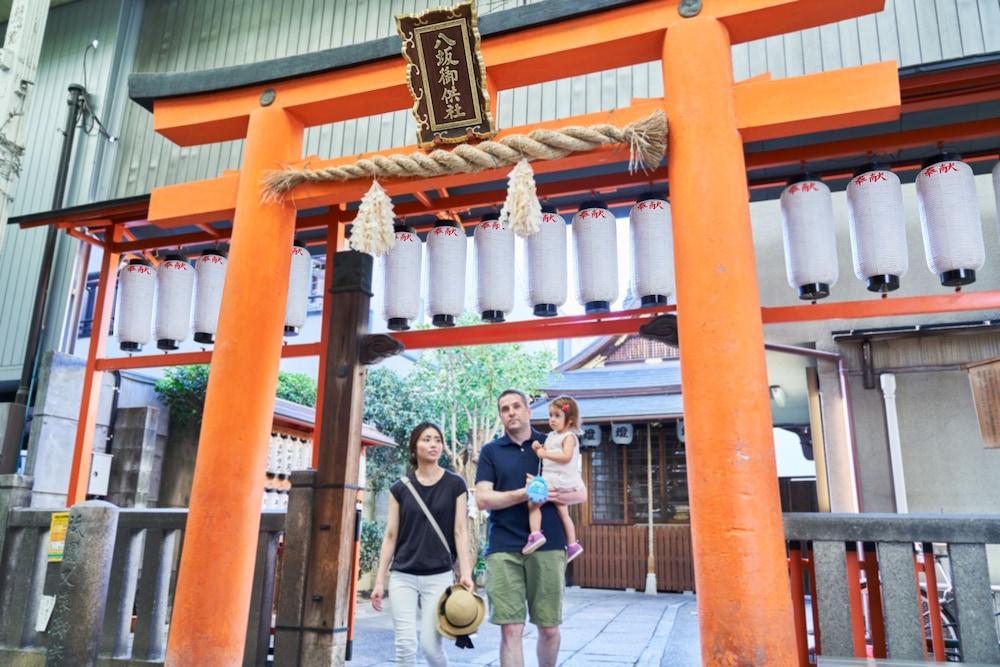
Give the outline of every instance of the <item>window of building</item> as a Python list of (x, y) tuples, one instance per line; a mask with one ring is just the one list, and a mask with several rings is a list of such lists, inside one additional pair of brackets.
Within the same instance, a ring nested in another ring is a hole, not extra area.
[[(586, 450), (590, 465), (590, 506), (592, 523), (647, 523), (649, 519), (649, 500), (652, 496), (653, 523), (689, 523), (688, 493), (684, 444), (677, 439), (676, 422), (671, 421), (650, 429), (652, 461), (647, 458), (647, 429), (645, 424), (636, 424), (632, 444), (618, 445), (611, 441), (606, 426), (599, 446)], [(652, 463), (652, 490), (648, 483), (647, 466)]]

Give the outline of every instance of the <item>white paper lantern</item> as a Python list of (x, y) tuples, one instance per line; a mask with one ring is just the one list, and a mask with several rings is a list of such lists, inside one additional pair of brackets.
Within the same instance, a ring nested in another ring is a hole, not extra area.
[(514, 235), (512, 230), (499, 222), (499, 211), (491, 211), (483, 215), (474, 232), (474, 242), (477, 272), (477, 308), (481, 313), (482, 320), (489, 322), (503, 322), (505, 314), (510, 312), (514, 306), (513, 274), (514, 270)]
[(832, 285), (836, 283), (839, 270), (831, 193), (829, 189), (821, 180), (806, 175), (791, 180), (781, 194), (780, 199), (787, 277), (790, 285), (799, 290), (799, 298), (805, 300), (817, 300), (828, 296)]
[(621, 445), (627, 445), (632, 443), (634, 432), (632, 424), (624, 424), (612, 423), (611, 426), (612, 441), (616, 444)]
[(611, 303), (618, 298), (617, 234), (615, 217), (602, 201), (592, 200), (583, 202), (572, 223), (576, 260), (579, 300), (584, 306), (587, 313), (609, 312)]
[(296, 336), (305, 324), (307, 318), (308, 300), (312, 287), (312, 258), (304, 242), (296, 238), (292, 247), (284, 326), (284, 332), (286, 336)]
[(861, 280), (865, 280), (869, 291), (885, 293), (898, 289), (900, 283), (899, 279), (908, 270), (908, 258), (901, 184), (899, 178), (891, 171), (875, 166), (870, 166), (857, 171), (847, 187), (849, 223), (855, 274)]
[(187, 338), (190, 329), (195, 273), (194, 269), (184, 256), (177, 254), (167, 254), (157, 270), (157, 298), (155, 332), (158, 348), (164, 350), (177, 350), (180, 342)]
[(975, 282), (975, 272), (985, 264), (985, 253), (979, 204), (972, 170), (959, 156), (946, 154), (926, 160), (916, 179), (918, 205), (928, 266), (932, 272), (938, 275), (942, 285), (956, 287)]
[(413, 227), (396, 223), (394, 227), (395, 245), (383, 256), (384, 280), (383, 314), (389, 329), (395, 331), (404, 331), (410, 329), (409, 322), (419, 317), (422, 248), (423, 244)]
[(428, 309), (432, 317), (432, 325), (442, 327), (454, 326), (455, 320), (464, 310), (466, 261), (466, 250), (467, 242), (464, 230), (458, 223), (452, 220), (438, 219), (428, 235), (427, 242), (428, 264)]
[(194, 315), (194, 341), (204, 344), (212, 344), (216, 333), (227, 264), (226, 252), (222, 249), (214, 248), (203, 251), (195, 266), (196, 280)]
[(669, 297), (674, 293), (674, 260), (670, 209), (665, 197), (656, 193), (647, 193), (639, 196), (629, 215), (631, 232), (633, 280), (635, 294), (640, 295), (642, 307), (666, 305)]
[(581, 426), (580, 441), (580, 447), (597, 447), (601, 444), (602, 438), (602, 430), (600, 425), (590, 424)]
[(156, 280), (156, 270), (148, 261), (141, 259), (132, 259), (119, 271), (119, 306), (117, 315), (118, 337), (121, 350), (131, 352), (141, 351), (143, 345), (149, 342), (151, 336), (153, 304)]
[(1000, 220), (1000, 161), (992, 168), (992, 179), (996, 205), (995, 214), (999, 222)]
[(526, 258), (528, 283), (528, 298), (535, 316), (549, 317), (558, 315), (557, 308), (565, 303), (567, 296), (567, 277), (568, 273), (567, 254), (566, 221), (553, 206), (542, 206), (542, 219), (539, 231), (525, 239)]

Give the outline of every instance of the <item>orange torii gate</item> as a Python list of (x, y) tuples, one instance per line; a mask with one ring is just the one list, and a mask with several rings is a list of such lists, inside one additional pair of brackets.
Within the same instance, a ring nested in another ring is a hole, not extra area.
[[(688, 468), (703, 658), (707, 664), (793, 665), (797, 660), (768, 405), (761, 312), (752, 244), (743, 142), (891, 120), (899, 115), (900, 93), (896, 64), (890, 62), (776, 81), (761, 77), (733, 84), (731, 45), (882, 10), (884, 0), (650, 0), (483, 39), (488, 85), (495, 104), (496, 91), (663, 58), (663, 100), (642, 100), (611, 114), (611, 123), (624, 124), (647, 114), (651, 106), (663, 106), (669, 121), (669, 177), (671, 188), (686, 424), (691, 443)], [(410, 107), (401, 56), (288, 79), (260, 82), (229, 90), (154, 100), (153, 129), (182, 147), (246, 138), (242, 169), (213, 179), (154, 189), (149, 206), (149, 222), (164, 227), (233, 219), (230, 258), (210, 376), (167, 655), (167, 665), (238, 664), (242, 657), (259, 519), (259, 499), (279, 361), (289, 260), (297, 208), (344, 204), (361, 198), (369, 182), (300, 185), (285, 204), (261, 202), (261, 178), (267, 171), (302, 162), (303, 131), (307, 127)], [(69, 504), (83, 500), (99, 386), (94, 358), (103, 356), (102, 336), (94, 336), (70, 483)], [(502, 178), (506, 168), (478, 173), (384, 183), (390, 196)], [(539, 174), (623, 161), (619, 150), (606, 148), (534, 165)], [(107, 277), (117, 264), (121, 230), (112, 225), (111, 250), (105, 254), (99, 303), (109, 307)], [(533, 127), (608, 122), (608, 114), (592, 114)], [(349, 163), (357, 156), (309, 163), (313, 167)], [(327, 320), (323, 327), (352, 326)], [(234, 465), (232, 451), (240, 452), (240, 465)], [(331, 245), (343, 235), (331, 231)], [(718, 376), (732, 379), (720, 387)]]

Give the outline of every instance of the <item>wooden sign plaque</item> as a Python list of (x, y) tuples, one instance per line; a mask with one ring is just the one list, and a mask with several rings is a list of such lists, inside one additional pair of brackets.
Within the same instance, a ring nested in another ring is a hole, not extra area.
[(424, 148), (439, 144), (459, 143), (474, 139), (488, 139), (495, 133), (490, 107), (489, 95), (485, 87), (485, 68), (479, 48), (480, 43), (474, 2), (464, 2), (451, 9), (433, 9), (418, 15), (403, 15), (396, 18), (398, 31), (402, 40), (402, 53), (407, 63), (407, 82), (414, 101), (413, 111), (417, 123), (418, 143)]
[(991, 448), (1000, 448), (1000, 357), (967, 365), (977, 415), (979, 421), (981, 436), (985, 446)]

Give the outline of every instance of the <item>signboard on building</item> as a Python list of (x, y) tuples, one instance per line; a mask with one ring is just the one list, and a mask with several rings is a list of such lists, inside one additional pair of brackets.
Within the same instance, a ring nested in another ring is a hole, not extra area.
[(967, 366), (982, 439), (986, 447), (995, 448), (1000, 448), (1000, 357)]
[(402, 40), (402, 53), (407, 63), (407, 82), (414, 101), (413, 110), (417, 125), (418, 143), (423, 147), (492, 137), (495, 131), (490, 108), (490, 97), (485, 87), (486, 73), (481, 53), (475, 2), (466, 2), (449, 9), (433, 9), (418, 15), (396, 16), (398, 31)]

